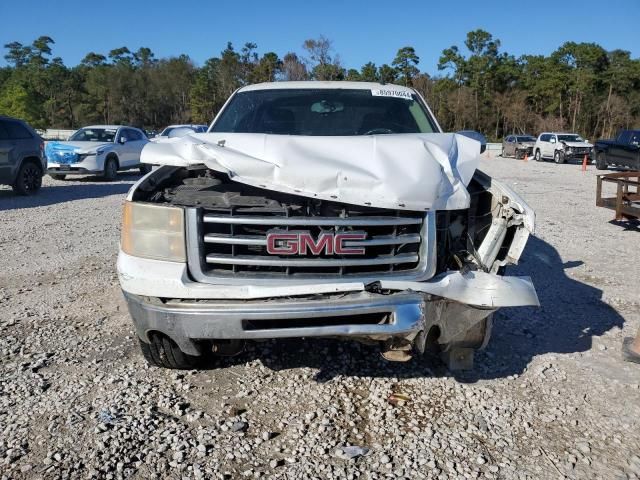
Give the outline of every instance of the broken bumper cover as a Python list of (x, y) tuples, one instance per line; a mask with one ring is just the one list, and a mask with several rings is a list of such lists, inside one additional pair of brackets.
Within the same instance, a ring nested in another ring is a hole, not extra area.
[[(176, 276), (183, 264), (136, 259), (137, 272), (131, 270), (131, 258), (120, 252), (119, 274), (126, 300), (139, 337), (144, 341), (149, 341), (149, 332), (160, 332), (172, 338), (186, 354), (200, 355), (197, 339), (247, 339), (301, 337), (347, 337), (375, 340), (398, 338), (411, 341), (421, 332), (426, 332), (434, 324), (440, 328), (443, 342), (455, 341), (473, 325), (483, 320), (500, 307), (540, 305), (531, 280), (523, 277), (504, 277), (482, 272), (449, 272), (426, 282), (396, 281), (380, 281), (373, 286), (360, 283), (339, 283), (308, 285), (242, 286), (204, 285), (189, 281), (185, 272)], [(173, 275), (162, 275), (158, 281), (158, 269), (173, 268)], [(175, 294), (163, 297), (157, 293), (164, 290)], [(178, 291), (184, 294), (179, 298), (174, 297)]]
[[(380, 295), (363, 292), (335, 299), (296, 299), (269, 301), (233, 302), (172, 301), (162, 304), (153, 303), (141, 297), (124, 294), (139, 337), (146, 342), (150, 332), (161, 332), (173, 339), (184, 352), (193, 355), (201, 354), (193, 340), (202, 339), (253, 339), (307, 337), (355, 337), (382, 340), (395, 337), (412, 339), (423, 327), (425, 302), (423, 296), (416, 294)], [(384, 323), (375, 323), (375, 319), (384, 319)]]

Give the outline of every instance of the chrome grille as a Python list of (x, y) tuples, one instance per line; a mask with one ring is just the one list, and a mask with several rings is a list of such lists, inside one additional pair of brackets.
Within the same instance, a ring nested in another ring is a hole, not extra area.
[(573, 155), (580, 155), (589, 154), (591, 153), (591, 149), (588, 147), (576, 147), (572, 148)]
[[(332, 281), (347, 281), (366, 278), (397, 277), (417, 279), (432, 275), (435, 262), (430, 253), (435, 247), (435, 240), (429, 243), (428, 238), (435, 235), (435, 216), (429, 214), (388, 210), (365, 210), (343, 211), (340, 216), (320, 216), (284, 215), (279, 212), (273, 215), (209, 211), (192, 208), (187, 210), (188, 245), (189, 265), (192, 275), (199, 281), (212, 281), (216, 278), (235, 279), (249, 278), (256, 279), (326, 279)], [(337, 233), (362, 232), (367, 234), (365, 240), (346, 240), (345, 247), (364, 247), (364, 255), (272, 255), (267, 252), (267, 233), (272, 230), (288, 232), (307, 231), (316, 239), (323, 232)]]

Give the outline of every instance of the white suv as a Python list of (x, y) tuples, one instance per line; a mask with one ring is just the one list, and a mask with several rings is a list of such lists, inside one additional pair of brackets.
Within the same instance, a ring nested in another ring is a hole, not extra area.
[(590, 164), (592, 160), (593, 146), (577, 134), (569, 133), (553, 133), (546, 132), (539, 135), (534, 147), (534, 156), (536, 161), (542, 161), (546, 159), (552, 159), (557, 163), (563, 163), (568, 159), (577, 159), (582, 160), (586, 154)]
[(118, 171), (124, 170), (139, 169), (142, 174), (148, 173), (151, 169), (151, 165), (142, 164), (140, 159), (142, 150), (149, 141), (143, 131), (134, 127), (114, 125), (97, 125), (82, 128), (75, 132), (68, 141), (57, 142), (48, 142), (45, 148), (45, 152), (47, 159), (47, 173), (56, 180), (63, 180), (69, 175), (100, 175), (106, 180), (111, 181), (116, 179)]

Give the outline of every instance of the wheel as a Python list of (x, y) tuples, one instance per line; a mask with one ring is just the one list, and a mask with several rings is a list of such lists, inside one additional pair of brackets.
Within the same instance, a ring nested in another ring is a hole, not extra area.
[(14, 192), (18, 194), (27, 196), (35, 194), (41, 187), (43, 172), (41, 167), (33, 161), (29, 160), (23, 162), (19, 169), (12, 187)]
[(542, 160), (541, 153), (539, 149), (535, 151), (535, 153), (534, 157), (537, 162), (541, 162)]
[(152, 165), (146, 164), (144, 164), (139, 167), (139, 170), (142, 175), (146, 175), (148, 173), (152, 170)]
[(606, 161), (606, 157), (604, 152), (598, 152), (596, 156), (596, 160), (595, 164), (597, 169), (600, 170), (606, 170), (608, 169), (608, 165)]
[(108, 181), (112, 181), (116, 179), (117, 176), (118, 164), (117, 160), (112, 157), (106, 159), (104, 166), (103, 178)]
[(150, 337), (151, 342), (149, 343), (139, 340), (142, 353), (147, 362), (151, 365), (163, 368), (174, 369), (193, 369), (198, 367), (202, 362), (202, 358), (185, 354), (174, 341), (164, 335), (156, 334)]
[(65, 174), (49, 174), (50, 177), (55, 180), (61, 180), (59, 181), (65, 180), (66, 176)]
[(563, 164), (565, 161), (564, 154), (560, 150), (556, 150), (554, 153), (554, 159), (555, 163), (559, 164)]

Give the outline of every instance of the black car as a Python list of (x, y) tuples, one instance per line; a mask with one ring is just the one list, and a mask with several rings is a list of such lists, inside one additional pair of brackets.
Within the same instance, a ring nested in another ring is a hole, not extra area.
[(604, 139), (595, 141), (596, 163), (597, 169), (603, 170), (607, 169), (610, 165), (629, 168), (635, 170), (640, 170), (640, 130), (622, 130), (615, 139)]
[(12, 185), (13, 191), (21, 195), (32, 195), (40, 189), (42, 182), (42, 178), (46, 168), (46, 162), (44, 156), (44, 141), (28, 123), (21, 120), (0, 115), (0, 184)]

